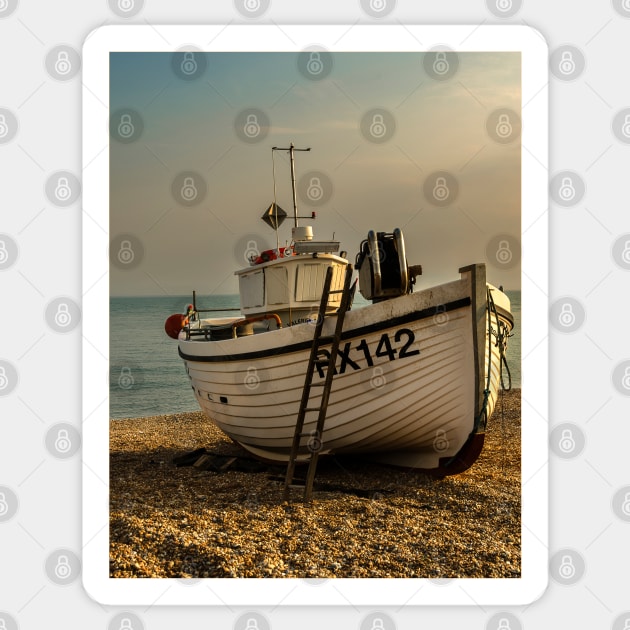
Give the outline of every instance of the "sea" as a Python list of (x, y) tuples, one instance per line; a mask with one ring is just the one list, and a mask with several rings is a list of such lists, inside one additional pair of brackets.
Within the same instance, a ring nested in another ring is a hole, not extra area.
[[(164, 323), (169, 314), (184, 313), (191, 300), (190, 296), (154, 297), (110, 297), (110, 417), (116, 419), (178, 413), (199, 410), (177, 349), (177, 341), (167, 336), (164, 330)], [(507, 359), (512, 379), (512, 387), (520, 387), (521, 377), (521, 291), (507, 291), (516, 325), (508, 343)], [(204, 317), (238, 316), (239, 295), (197, 296), (197, 307), (207, 309), (218, 309), (214, 312), (204, 313)], [(370, 304), (357, 293), (352, 308), (360, 308)], [(233, 312), (226, 312), (220, 309), (238, 309)]]

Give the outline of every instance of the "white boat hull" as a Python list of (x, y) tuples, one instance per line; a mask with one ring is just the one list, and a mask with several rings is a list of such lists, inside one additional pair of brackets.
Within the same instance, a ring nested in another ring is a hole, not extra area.
[[(503, 326), (511, 327), (508, 298), (490, 286), (498, 308), (492, 312), (487, 306), (484, 265), (463, 268), (460, 280), (347, 312), (322, 439), (314, 434), (318, 412), (307, 412), (304, 428), (306, 434), (301, 443), (301, 453), (308, 455), (308, 448), (318, 448), (323, 453), (361, 453), (384, 463), (436, 471), (447, 474), (468, 468), (481, 449), (485, 420), (491, 416), (499, 390), (501, 353), (488, 326), (488, 316), (493, 330)], [(202, 341), (180, 335), (179, 349), (200, 407), (225, 433), (256, 456), (275, 462), (286, 462), (290, 452), (315, 325), (306, 323), (258, 334), (220, 341)], [(314, 386), (309, 407), (317, 407), (322, 388)], [(326, 319), (322, 335), (332, 334), (335, 317)], [(323, 382), (324, 370), (315, 373), (314, 383)]]

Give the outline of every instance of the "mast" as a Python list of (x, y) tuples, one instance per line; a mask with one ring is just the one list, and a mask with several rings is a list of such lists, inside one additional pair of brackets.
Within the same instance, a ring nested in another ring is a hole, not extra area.
[(295, 168), (294, 150), (295, 150), (294, 144), (291, 142), (289, 151), (290, 153), (291, 178), (292, 186), (293, 201), (294, 215), (294, 226), (298, 228), (297, 202), (296, 191)]
[(300, 149), (295, 147), (292, 141), (289, 148), (272, 147), (272, 150), (285, 151), (289, 151), (290, 157), (291, 178), (292, 186), (294, 217), (294, 226), (298, 227), (297, 197), (296, 186), (294, 151), (310, 151), (311, 147)]

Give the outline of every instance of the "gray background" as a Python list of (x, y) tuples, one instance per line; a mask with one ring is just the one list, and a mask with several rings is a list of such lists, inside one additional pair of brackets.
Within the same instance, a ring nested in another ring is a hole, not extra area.
[[(262, 2), (255, 13), (238, 12), (246, 1), (215, 0), (211, 6), (188, 1), (145, 0), (126, 13), (113, 2), (68, 0), (53, 3), (9, 0), (0, 4), (0, 108), (12, 111), (20, 127), (0, 140), (0, 239), (8, 235), (6, 250), (12, 258), (0, 266), (3, 307), (0, 313), (0, 366), (9, 383), (0, 380), (0, 490), (7, 502), (0, 512), (0, 617), (8, 628), (98, 628), (119, 630), (122, 619), (130, 619), (133, 630), (190, 627), (232, 628), (247, 610), (148, 606), (128, 610), (96, 604), (85, 593), (77, 576), (81, 565), (71, 560), (72, 577), (62, 585), (49, 572), (61, 550), (71, 559), (81, 554), (80, 456), (60, 458), (46, 448), (46, 434), (55, 425), (81, 426), (81, 326), (54, 327), (49, 306), (66, 298), (72, 314), (81, 301), (81, 201), (58, 206), (47, 195), (46, 183), (53, 173), (68, 172), (81, 179), (81, 75), (73, 72), (60, 75), (50, 65), (50, 52), (59, 48), (80, 51), (84, 37), (92, 29), (106, 23), (356, 23), (521, 23), (537, 27), (548, 40), (552, 60), (557, 49), (580, 51), (577, 70), (567, 75), (553, 67), (550, 76), (550, 181), (560, 172), (574, 172), (584, 183), (584, 194), (572, 205), (557, 202), (558, 194), (552, 188), (549, 209), (539, 220), (550, 222), (550, 410), (536, 410), (536, 416), (551, 429), (570, 423), (580, 428), (585, 443), (569, 458), (550, 443), (550, 585), (535, 604), (504, 609), (511, 628), (622, 628), (630, 617), (627, 574), (630, 558), (628, 506), (623, 502), (630, 489), (627, 450), (630, 436), (628, 388), (623, 386), (630, 353), (626, 324), (628, 264), (617, 241), (630, 232), (626, 205), (630, 139), (620, 132), (630, 101), (624, 59), (630, 58), (630, 19), (621, 0), (586, 3), (502, 0), (503, 15), (491, 0), (453, 0), (447, 4), (380, 0), (385, 10), (371, 11), (369, 1), (298, 3), (281, 0)], [(471, 604), (470, 608), (379, 608), (399, 629), (425, 627), (449, 629), (498, 627), (502, 609)], [(273, 630), (332, 627), (359, 628), (374, 611), (349, 606), (342, 609), (260, 609)], [(575, 305), (576, 325), (563, 326), (555, 319), (565, 298)], [(567, 554), (579, 570), (570, 580), (553, 573)]]

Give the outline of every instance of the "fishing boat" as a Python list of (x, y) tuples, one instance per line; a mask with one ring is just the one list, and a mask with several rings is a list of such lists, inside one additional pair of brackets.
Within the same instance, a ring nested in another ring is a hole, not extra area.
[[(206, 317), (194, 297), (185, 314), (171, 315), (165, 325), (167, 333), (178, 340), (178, 350), (201, 410), (226, 434), (252, 454), (265, 461), (293, 464), (309, 460), (313, 454), (357, 454), (381, 463), (431, 472), (440, 476), (459, 473), (474, 463), (482, 449), (485, 430), (502, 388), (506, 346), (513, 324), (508, 296), (487, 282), (485, 264), (478, 263), (454, 270), (452, 281), (419, 289), (420, 265), (408, 265), (403, 232), (368, 230), (352, 264), (336, 240), (315, 240), (312, 226), (299, 224), (295, 183), (295, 150), (293, 143), (287, 148), (273, 147), (273, 151), (288, 151), (290, 159), (294, 214), (290, 245), (255, 253), (246, 267), (235, 271), (239, 281), (240, 311), (236, 317)], [(285, 213), (274, 201), (262, 217), (277, 233)], [(357, 308), (352, 304), (356, 285), (368, 304)]]

